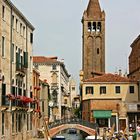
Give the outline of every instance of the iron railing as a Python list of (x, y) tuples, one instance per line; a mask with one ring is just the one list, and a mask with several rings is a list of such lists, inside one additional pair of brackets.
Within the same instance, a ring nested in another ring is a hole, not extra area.
[(93, 129), (97, 129), (98, 125), (96, 123), (92, 123), (78, 118), (73, 117), (73, 118), (64, 119), (53, 121), (55, 122), (49, 123), (48, 127), (49, 129), (65, 124), (79, 124)]

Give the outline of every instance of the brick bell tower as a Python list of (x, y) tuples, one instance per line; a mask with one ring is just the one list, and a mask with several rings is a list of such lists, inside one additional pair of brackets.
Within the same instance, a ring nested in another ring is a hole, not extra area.
[(100, 5), (98, 0), (89, 0), (89, 4), (88, 5), (87, 10), (85, 10), (82, 18), (83, 29), (83, 33), (82, 37), (83, 41), (82, 56), (82, 69), (84, 73), (84, 79), (91, 78), (93, 75), (93, 73), (98, 73), (105, 72), (105, 12), (103, 11), (101, 11)]

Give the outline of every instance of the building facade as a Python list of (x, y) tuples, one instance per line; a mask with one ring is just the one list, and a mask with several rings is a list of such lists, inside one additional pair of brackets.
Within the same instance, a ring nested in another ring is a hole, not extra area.
[[(133, 42), (130, 47), (132, 48), (130, 49), (132, 49), (130, 54), (129, 57), (129, 72), (128, 77), (137, 81), (138, 87), (138, 102), (135, 103), (135, 110), (140, 110), (140, 34)], [(132, 111), (130, 114), (133, 121), (132, 125), (133, 124), (134, 125), (135, 123), (140, 124), (140, 120), (139, 119), (135, 120), (134, 118), (138, 118), (136, 113), (132, 113)]]
[[(139, 114), (140, 110), (139, 110), (137, 105), (138, 101), (138, 86), (136, 81), (133, 81), (128, 78), (119, 76), (120, 75), (114, 74), (103, 74), (103, 75), (93, 78), (88, 79), (84, 81), (83, 80), (82, 93), (82, 116), (83, 120), (89, 121), (92, 122), (96, 122), (99, 126), (100, 128), (105, 127), (112, 127), (114, 123), (115, 125), (115, 129), (116, 131), (120, 130), (124, 130), (125, 128), (130, 126), (133, 124), (134, 129), (135, 129), (138, 121), (140, 121), (140, 116)], [(131, 114), (136, 114), (134, 115)]]
[(70, 100), (69, 83), (69, 78), (70, 76), (67, 71), (65, 67), (64, 62), (57, 60), (57, 57), (50, 57), (38, 56), (34, 56), (33, 61), (35, 67), (39, 70), (40, 74), (40, 79), (43, 80), (44, 78), (48, 80), (47, 81), (50, 87), (50, 100), (49, 104), (50, 108), (50, 120), (48, 121), (52, 121), (64, 118), (70, 116), (70, 108), (71, 108), (70, 104)]
[(130, 47), (132, 48), (130, 49), (132, 49), (130, 54), (129, 57), (129, 77), (135, 79), (136, 80), (140, 80), (140, 34), (133, 42)]
[(70, 87), (71, 101), (71, 105), (73, 109), (75, 109), (80, 107), (80, 95), (78, 95), (76, 82), (72, 77), (70, 80), (70, 85), (69, 83)]
[(40, 125), (40, 129), (42, 126), (46, 127), (43, 125), (47, 125), (49, 121), (50, 113), (49, 104), (50, 96), (50, 92), (49, 85), (46, 79), (45, 78), (43, 82), (41, 79), (39, 83), (40, 87), (40, 94), (39, 107), (39, 111)]
[(1, 108), (0, 115), (0, 139), (12, 139), (16, 140), (23, 139), (29, 139), (31, 135), (32, 127), (32, 115), (29, 111), (30, 107), (31, 107), (29, 101), (28, 103), (23, 100), (23, 96), (31, 101), (32, 87), (32, 56), (33, 34), (34, 28), (32, 25), (18, 9), (12, 4), (10, 0), (0, 0), (0, 79), (1, 77), (0, 84), (0, 110)]
[(90, 0), (87, 8), (84, 12), (82, 20), (83, 28), (83, 36), (82, 34), (83, 39), (82, 58), (82, 69), (84, 73), (84, 79), (90, 78), (94, 72), (105, 72), (105, 12), (101, 10), (98, 0)]

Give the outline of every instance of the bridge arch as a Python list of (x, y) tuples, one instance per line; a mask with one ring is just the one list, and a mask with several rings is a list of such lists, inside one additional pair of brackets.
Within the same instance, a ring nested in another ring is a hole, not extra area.
[(49, 129), (49, 136), (52, 137), (59, 133), (60, 131), (65, 130), (71, 128), (73, 128), (84, 131), (85, 132), (89, 135), (95, 135), (95, 129), (89, 127), (79, 124), (64, 124), (60, 125), (56, 127)]

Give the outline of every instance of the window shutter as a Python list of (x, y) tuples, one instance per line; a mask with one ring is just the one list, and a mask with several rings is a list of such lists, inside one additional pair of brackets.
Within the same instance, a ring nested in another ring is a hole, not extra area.
[(20, 69), (20, 53), (18, 53), (20, 52), (16, 53), (16, 68), (17, 70)]
[(28, 52), (24, 52), (24, 67), (27, 68), (28, 68)]

